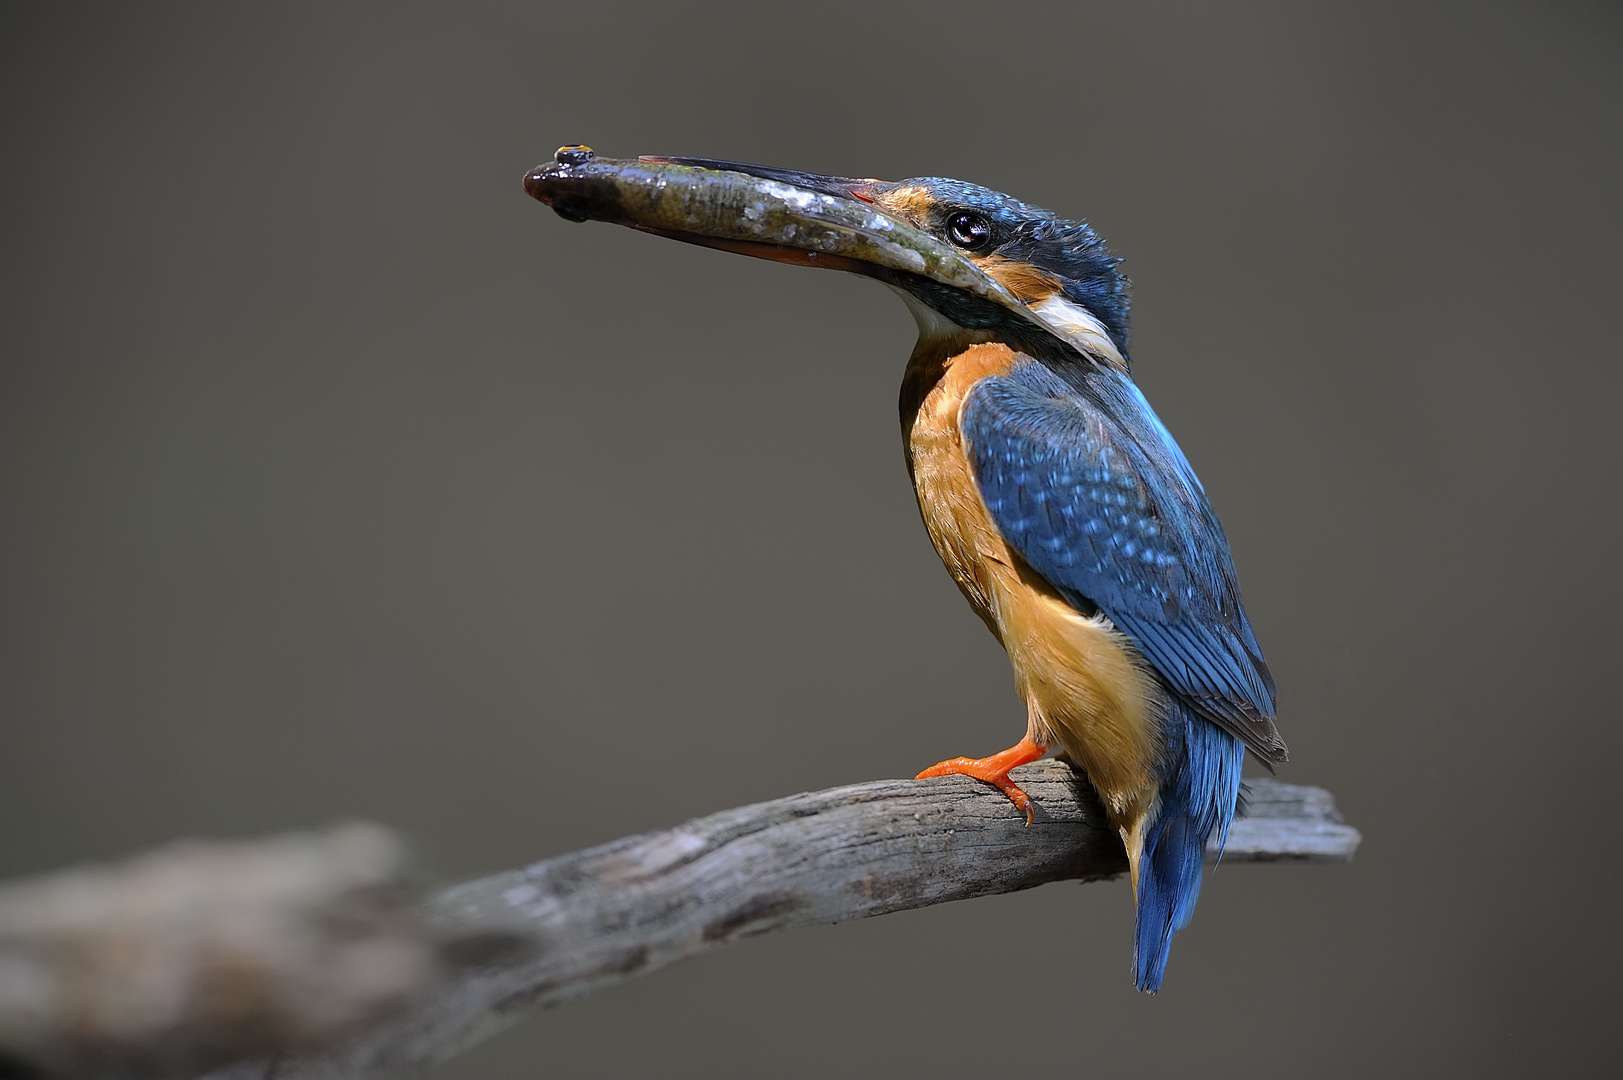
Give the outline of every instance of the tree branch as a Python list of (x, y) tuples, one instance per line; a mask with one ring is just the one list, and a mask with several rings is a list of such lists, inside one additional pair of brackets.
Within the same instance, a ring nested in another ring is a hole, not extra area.
[[(451, 938), (477, 930), (521, 935), (531, 946), (463, 965), (432, 996), (360, 1038), (322, 1056), (246, 1063), (211, 1074), (210, 1080), (355, 1080), (441, 1061), (511, 1023), (527, 1010), (560, 1003), (746, 937), (1027, 888), (1052, 881), (1105, 879), (1126, 871), (1124, 851), (1083, 775), (1065, 763), (1047, 760), (1015, 772), (1040, 809), (1029, 829), (1000, 792), (958, 776), (929, 781), (879, 781), (800, 795), (714, 814), (666, 831), (631, 837), (452, 888), (429, 902), (429, 919)], [(1250, 780), (1246, 814), (1231, 831), (1224, 861), (1349, 860), (1361, 838), (1336, 814), (1331, 796), (1320, 789)]]

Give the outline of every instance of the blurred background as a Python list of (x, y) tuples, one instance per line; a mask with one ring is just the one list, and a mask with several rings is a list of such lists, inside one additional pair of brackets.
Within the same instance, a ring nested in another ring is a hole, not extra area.
[(1619, 809), (1619, 324), (1623, 11), (1602, 3), (563, 5), (8, 5), (0, 16), (0, 274), (0, 877), (113, 856), (180, 836), (241, 837), (364, 815), (405, 830), (430, 881), (447, 883), (748, 802), (914, 771), (947, 755), (999, 750), (1024, 730), (1005, 658), (940, 568), (919, 521), (903, 465), (894, 400), (914, 325), (897, 299), (871, 281), (760, 262), (558, 217), (522, 195), (521, 174), (569, 141), (612, 155), (701, 154), (862, 177), (959, 176), (1096, 224), (1133, 277), (1135, 371), (1220, 510), (1278, 689), (1291, 781), (1328, 786), (1366, 842), (1351, 866), (1229, 866), (1211, 879), (1158, 998), (1132, 992), (1128, 885), (1063, 886), (753, 941), (536, 1017), (442, 1068), (436, 1077), (984, 1076), (997, 1070), (1265, 1077), (1593, 1075), (1616, 1061)]

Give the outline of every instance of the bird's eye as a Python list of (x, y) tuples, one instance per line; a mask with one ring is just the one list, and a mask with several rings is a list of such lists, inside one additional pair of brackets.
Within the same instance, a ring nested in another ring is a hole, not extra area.
[(947, 222), (950, 239), (956, 245), (967, 250), (977, 250), (987, 245), (991, 238), (991, 224), (983, 215), (970, 212), (959, 212), (953, 214)]

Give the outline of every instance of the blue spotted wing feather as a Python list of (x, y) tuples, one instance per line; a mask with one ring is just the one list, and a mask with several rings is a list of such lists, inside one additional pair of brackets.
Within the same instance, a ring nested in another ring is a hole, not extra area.
[(1285, 760), (1285, 748), (1273, 724), (1275, 688), (1242, 606), (1226, 538), (1194, 473), (1135, 385), (1125, 375), (1099, 368), (1078, 379), (1064, 379), (1035, 360), (977, 384), (966, 397), (960, 419), (980, 491), (1001, 534), (1028, 564), (1080, 610), (1099, 609), (1129, 636), (1170, 687), (1196, 711), (1232, 733), (1267, 763)]

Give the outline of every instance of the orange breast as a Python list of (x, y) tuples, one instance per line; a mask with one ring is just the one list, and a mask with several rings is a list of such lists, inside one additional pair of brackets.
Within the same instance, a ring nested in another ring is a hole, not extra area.
[(1103, 616), (1087, 617), (1077, 611), (1011, 549), (991, 519), (975, 481), (959, 420), (964, 398), (979, 380), (1009, 371), (1021, 358), (1002, 343), (975, 344), (949, 356), (920, 342), (904, 382), (903, 422), (910, 468), (921, 512), (934, 546), (959, 587), (1009, 653), (1018, 691), (1028, 707), (1029, 736), (1040, 744), (1061, 747), (1086, 770), (1118, 826), (1133, 832), (1153, 804), (1156, 787), (1155, 765), (1160, 749), (1160, 691), (1143, 660)]

